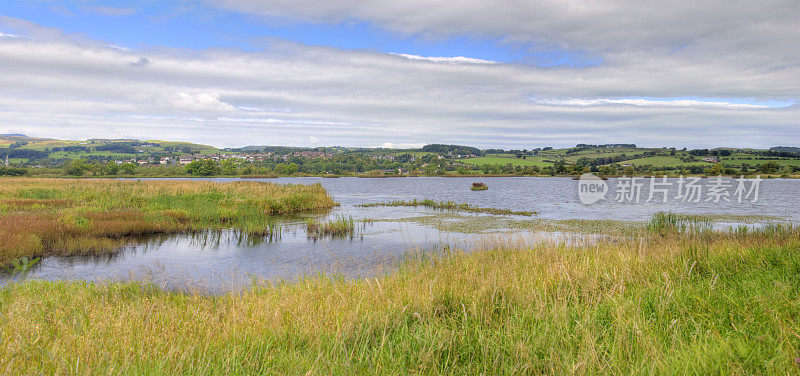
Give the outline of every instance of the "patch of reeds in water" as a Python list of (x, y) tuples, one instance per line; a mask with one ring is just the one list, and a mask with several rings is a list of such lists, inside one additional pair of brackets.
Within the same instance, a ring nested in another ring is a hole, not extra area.
[(655, 233), (663, 235), (672, 234), (699, 234), (710, 231), (713, 228), (712, 223), (709, 219), (701, 216), (691, 215), (685, 215), (668, 212), (656, 212), (645, 225), (647, 231), (651, 233)]
[(438, 202), (430, 199), (420, 200), (415, 199), (410, 201), (397, 200), (385, 203), (373, 203), (361, 204), (355, 205), (361, 207), (415, 207), (422, 206), (437, 209), (490, 214), (497, 215), (510, 215), (531, 216), (538, 213), (534, 211), (516, 211), (504, 209), (490, 208), (484, 208), (470, 205), (466, 203), (458, 203), (451, 201), (444, 201)]
[(356, 232), (357, 221), (352, 218), (352, 216), (339, 215), (335, 219), (323, 222), (321, 222), (315, 219), (308, 219), (306, 223), (306, 230), (309, 238), (317, 239), (325, 237), (354, 237)]

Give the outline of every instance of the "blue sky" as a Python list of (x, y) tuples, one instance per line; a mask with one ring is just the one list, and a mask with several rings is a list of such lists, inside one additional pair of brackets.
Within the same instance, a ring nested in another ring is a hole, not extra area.
[(583, 0), (463, 0), (457, 3), (428, 0), (389, 1), (315, 0), (22, 1), (7, 0), (0, 3), (0, 79), (0, 131), (63, 138), (119, 137), (180, 139), (223, 146), (254, 144), (377, 146), (412, 146), (439, 141), (489, 147), (569, 146), (578, 143), (637, 143), (650, 146), (768, 146), (800, 143), (798, 100), (800, 96), (800, 53), (796, 47), (800, 11), (793, 0), (767, 0), (765, 4), (678, 0), (668, 6), (655, 0), (594, 2)]
[(28, 20), (44, 26), (57, 28), (69, 33), (84, 35), (93, 39), (106, 41), (126, 48), (142, 48), (160, 46), (197, 49), (216, 48), (233, 48), (248, 51), (262, 50), (272, 37), (309, 45), (328, 46), (345, 49), (357, 49), (428, 56), (461, 56), (510, 63), (521, 63), (548, 66), (557, 65), (584, 66), (598, 63), (598, 59), (579, 51), (566, 51), (555, 47), (541, 48), (520, 43), (504, 42), (499, 38), (481, 38), (468, 36), (438, 37), (410, 36), (380, 29), (366, 22), (354, 21), (323, 24), (289, 20), (269, 19), (214, 7), (200, 2), (167, 0), (163, 1), (93, 1), (77, 2), (8, 0), (0, 4), (0, 14)]

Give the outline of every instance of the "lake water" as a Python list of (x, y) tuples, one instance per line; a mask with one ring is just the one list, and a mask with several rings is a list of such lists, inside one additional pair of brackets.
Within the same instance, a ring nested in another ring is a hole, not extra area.
[[(79, 279), (92, 281), (146, 279), (167, 288), (221, 291), (249, 285), (251, 278), (272, 280), (289, 279), (306, 274), (335, 272), (349, 276), (372, 275), (395, 268), (403, 255), (444, 246), (467, 248), (496, 234), (510, 232), (528, 242), (576, 242), (575, 234), (514, 231), (498, 229), (478, 234), (440, 231), (437, 227), (406, 219), (437, 215), (437, 211), (421, 207), (357, 207), (358, 204), (386, 202), (396, 200), (431, 199), (437, 201), (450, 201), (484, 207), (538, 212), (534, 218), (549, 220), (574, 219), (611, 219), (643, 222), (657, 211), (671, 211), (676, 213), (726, 215), (721, 221), (727, 224), (737, 224), (741, 215), (749, 221), (757, 220), (759, 216), (779, 217), (778, 220), (800, 221), (800, 180), (782, 179), (762, 180), (758, 186), (759, 199), (753, 203), (753, 193), (739, 201), (735, 191), (738, 185), (736, 179), (729, 182), (727, 201), (721, 196), (718, 203), (710, 192), (722, 192), (712, 179), (701, 179), (699, 202), (686, 202), (674, 197), (680, 194), (677, 179), (667, 179), (668, 184), (655, 187), (666, 189), (667, 203), (661, 202), (664, 193), (656, 194), (648, 203), (650, 179), (638, 179), (634, 184), (642, 183), (638, 204), (633, 202), (633, 195), (616, 197), (622, 184), (630, 184), (630, 180), (609, 179), (606, 199), (592, 205), (581, 204), (578, 193), (578, 181), (567, 178), (421, 178), (298, 178), (246, 179), (284, 184), (308, 184), (321, 183), (341, 206), (323, 213), (308, 213), (283, 221), (280, 240), (255, 244), (244, 242), (233, 231), (152, 238), (128, 247), (111, 256), (93, 257), (53, 257), (44, 259), (25, 276), (1, 276), (0, 285), (25, 278), (51, 280)], [(371, 219), (353, 238), (313, 239), (306, 236), (303, 216), (322, 220), (340, 215), (352, 216), (356, 220)], [(477, 180), (490, 186), (487, 191), (470, 191), (469, 186)], [(486, 214), (461, 214), (468, 217), (483, 218)], [(746, 181), (744, 187), (749, 191), (754, 182)], [(221, 178), (208, 180), (225, 182), (236, 180)]]

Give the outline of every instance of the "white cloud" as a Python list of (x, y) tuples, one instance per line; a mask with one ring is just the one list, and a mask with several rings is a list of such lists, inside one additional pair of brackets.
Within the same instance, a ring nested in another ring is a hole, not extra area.
[[(709, 60), (685, 49), (680, 52), (629, 50), (604, 54), (604, 65), (584, 68), (545, 68), (525, 65), (432, 61), (366, 51), (349, 51), (276, 42), (263, 53), (226, 50), (135, 49), (121, 50), (100, 42), (66, 37), (56, 30), (40, 28), (25, 21), (0, 17), (0, 26), (11, 24), (37, 38), (1, 38), (0, 48), (0, 124), (11, 124), (34, 135), (64, 138), (118, 137), (122, 134), (131, 137), (187, 140), (225, 146), (256, 144), (306, 145), (313, 136), (324, 145), (365, 146), (385, 144), (398, 146), (442, 142), (487, 146), (527, 147), (573, 145), (577, 143), (631, 142), (648, 145), (703, 146), (768, 146), (780, 144), (800, 144), (800, 106), (762, 108), (760, 103), (740, 104), (743, 98), (797, 103), (800, 93), (800, 62), (759, 65), (727, 56)], [(683, 98), (701, 99), (674, 101), (635, 98)], [(144, 57), (150, 63), (132, 67)], [(731, 98), (708, 102), (701, 98)]]
[(396, 53), (390, 53), (393, 55), (399, 56), (414, 60), (424, 60), (434, 62), (457, 63), (485, 64), (497, 64), (496, 61), (485, 60), (460, 56), (454, 57), (425, 57), (417, 55)]
[(178, 92), (166, 102), (175, 109), (193, 112), (212, 112), (217, 111), (224, 112), (233, 111), (234, 107), (220, 100), (220, 97), (218, 93), (209, 92), (191, 93)]
[(679, 49), (686, 54), (710, 56), (725, 59), (736, 59), (742, 56), (767, 57), (778, 63), (796, 62), (800, 52), (791, 46), (795, 44), (800, 32), (796, 26), (800, 13), (796, 0), (731, 1), (721, 0), (679, 0), (667, 2), (652, 0), (627, 1), (623, 0), (590, 1), (584, 0), (463, 0), (456, 3), (436, 0), (375, 0), (371, 1), (349, 0), (333, 0), (322, 2), (315, 0), (205, 0), (218, 6), (267, 17), (318, 23), (339, 23), (359, 21), (395, 32), (435, 37), (456, 37), (465, 35), (484, 38), (500, 38), (507, 41), (544, 46), (558, 46), (565, 49), (596, 52), (653, 50), (674, 51)]
[(736, 109), (764, 109), (771, 108), (770, 106), (754, 104), (736, 103), (717, 101), (706, 101), (679, 99), (669, 100), (632, 99), (543, 99), (534, 101), (539, 104), (569, 106), (591, 106), (614, 105), (624, 105), (646, 107), (675, 107), (679, 108), (684, 107), (707, 108)]
[(373, 147), (390, 149), (397, 149), (416, 148), (420, 148), (426, 145), (426, 143), (400, 143), (386, 142), (382, 144), (377, 146), (373, 146)]

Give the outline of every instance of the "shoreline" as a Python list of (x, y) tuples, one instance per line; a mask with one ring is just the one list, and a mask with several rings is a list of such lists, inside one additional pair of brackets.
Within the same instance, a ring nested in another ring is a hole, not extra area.
[[(35, 175), (13, 176), (0, 176), (0, 180), (18, 178), (80, 180), (105, 179), (219, 179), (225, 178), (246, 180), (251, 179), (303, 178), (378, 178), (382, 179), (391, 178), (492, 178), (500, 177), (509, 178), (569, 178), (577, 181), (581, 175), (530, 175), (508, 174), (468, 175), (319, 175), (303, 174), (301, 175), (216, 175), (202, 176), (180, 175), (153, 176), (121, 175), (72, 176), (66, 175)], [(624, 177), (629, 178), (678, 178), (682, 176), (686, 178), (700, 178), (705, 179), (720, 176), (724, 178), (738, 178), (742, 175), (717, 175), (711, 176), (703, 174), (680, 175), (667, 174), (663, 175), (596, 175), (604, 180)], [(743, 176), (747, 179), (754, 179), (759, 176), (763, 179), (800, 179), (800, 175), (783, 176), (779, 175), (765, 175), (752, 174)]]

